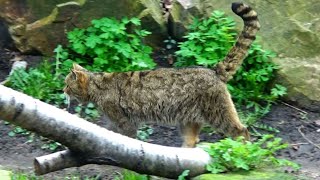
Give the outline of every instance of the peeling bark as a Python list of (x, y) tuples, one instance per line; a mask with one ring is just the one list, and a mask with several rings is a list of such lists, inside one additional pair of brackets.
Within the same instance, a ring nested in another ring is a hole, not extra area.
[(179, 148), (163, 146), (147, 143), (118, 134), (98, 126), (60, 109), (8, 88), (0, 85), (0, 118), (51, 139), (57, 141), (71, 149), (66, 151), (56, 153), (46, 156), (35, 158), (35, 170), (38, 174), (42, 174), (68, 167), (79, 166), (89, 163), (118, 165), (117, 166), (125, 168), (144, 174), (149, 174), (171, 178), (176, 178), (185, 170), (190, 170), (190, 176), (195, 176), (206, 172), (205, 165), (211, 161), (210, 157), (204, 150), (197, 148)]

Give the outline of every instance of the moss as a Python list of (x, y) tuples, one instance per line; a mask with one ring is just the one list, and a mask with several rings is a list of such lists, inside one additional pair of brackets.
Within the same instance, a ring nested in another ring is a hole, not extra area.
[[(224, 180), (228, 179), (237, 180), (258, 180), (256, 179), (263, 180), (293, 180), (297, 179), (297, 177), (290, 174), (272, 171), (270, 170), (266, 170), (268, 171), (260, 171), (240, 172), (235, 173), (215, 174), (204, 174), (194, 178), (194, 180), (213, 180), (211, 179), (218, 180)], [(301, 177), (298, 178), (301, 179)]]

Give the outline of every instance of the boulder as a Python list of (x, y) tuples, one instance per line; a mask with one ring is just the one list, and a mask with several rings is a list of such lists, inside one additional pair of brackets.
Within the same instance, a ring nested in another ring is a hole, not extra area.
[(275, 58), (274, 61), (282, 67), (278, 70), (277, 81), (287, 87), (288, 91), (285, 99), (292, 102), (296, 103), (300, 107), (308, 109), (314, 111), (320, 112), (320, 56), (313, 58)]
[(204, 8), (202, 8), (203, 3), (199, 2), (202, 0), (175, 0), (177, 1), (173, 1), (172, 6), (170, 10), (170, 13), (168, 21), (168, 31), (171, 36), (175, 39), (176, 39), (180, 40), (184, 38), (182, 37), (187, 34), (187, 30), (188, 26), (192, 23), (194, 18), (203, 16), (204, 14), (203, 12)]
[[(157, 0), (143, 0), (139, 1), (121, 0), (112, 0), (106, 1), (100, 0), (90, 1), (84, 0), (70, 1), (60, 0), (52, 1), (32, 0), (28, 1), (6, 0), (0, 0), (0, 19), (3, 19), (9, 30), (10, 35), (14, 42), (17, 49), (23, 53), (37, 52), (46, 55), (53, 55), (53, 49), (59, 44), (66, 44), (66, 33), (76, 27), (83, 28), (88, 26), (93, 19), (98, 19), (104, 17), (115, 17), (118, 19), (125, 17), (138, 17), (142, 20), (143, 28), (152, 32), (155, 34), (146, 40), (152, 45), (162, 41), (158, 39), (163, 38), (166, 33), (165, 22), (162, 16), (162, 10), (160, 4)], [(155, 39), (159, 41), (154, 41)]]

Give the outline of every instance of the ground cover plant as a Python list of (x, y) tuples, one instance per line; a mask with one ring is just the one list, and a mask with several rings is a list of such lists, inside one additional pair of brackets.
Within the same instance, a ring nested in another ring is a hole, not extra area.
[(35, 68), (31, 68), (27, 70), (23, 69), (18, 69), (13, 71), (13, 72), (9, 77), (8, 82), (6, 85), (12, 88), (22, 92), (33, 97), (48, 103), (50, 103), (58, 106), (64, 104), (64, 96), (61, 92), (63, 85), (63, 81), (58, 68), (54, 69), (56, 66), (46, 60), (44, 60), (39, 66)]
[(242, 170), (249, 171), (249, 170), (268, 167), (290, 166), (296, 170), (299, 169), (299, 165), (288, 160), (284, 159), (279, 159), (275, 157), (277, 151), (287, 148), (288, 144), (281, 143), (281, 138), (276, 138), (272, 135), (263, 135), (261, 139), (260, 139), (255, 142), (248, 142), (244, 143), (243, 137), (239, 137), (238, 139), (234, 140), (230, 138), (227, 138), (215, 143), (202, 143), (197, 146), (200, 147), (210, 154), (213, 159), (212, 163), (207, 165), (207, 170), (213, 174), (230, 171), (237, 171)]
[(130, 18), (132, 19), (124, 18), (120, 21), (110, 18), (101, 18), (103, 19), (93, 20), (91, 26), (82, 30), (77, 28), (68, 33), (67, 37), (69, 42), (68, 47), (63, 48), (59, 45), (55, 51), (61, 60), (67, 73), (73, 62), (76, 62), (89, 70), (94, 71), (121, 72), (148, 69), (152, 69), (156, 65), (151, 58), (152, 48), (143, 43), (143, 38), (152, 33), (140, 28), (141, 24), (139, 18)]

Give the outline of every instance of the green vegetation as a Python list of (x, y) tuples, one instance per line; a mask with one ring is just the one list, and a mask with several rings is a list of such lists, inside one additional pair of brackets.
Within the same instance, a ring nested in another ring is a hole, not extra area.
[(149, 137), (153, 132), (153, 131), (152, 127), (147, 125), (144, 125), (140, 127), (139, 128), (137, 132), (137, 137), (139, 140), (146, 141), (150, 138)]
[[(271, 87), (271, 82), (274, 78), (275, 70), (279, 68), (275, 64), (271, 62), (271, 58), (275, 56), (274, 52), (262, 49), (261, 45), (253, 43), (243, 64), (239, 69), (232, 80), (228, 83), (228, 87), (239, 109), (244, 106), (248, 109), (253, 110), (253, 113), (244, 113), (243, 116), (249, 116), (243, 119), (246, 124), (251, 126), (262, 116), (269, 112), (270, 106), (278, 98), (286, 93), (286, 88), (277, 84)], [(226, 17), (224, 13), (219, 11), (214, 11), (208, 19), (201, 20), (195, 19), (194, 23), (189, 28), (189, 34), (185, 36), (186, 41), (179, 43), (180, 50), (176, 52), (177, 58), (176, 67), (182, 67), (196, 65), (207, 67), (212, 67), (223, 59), (235, 42), (236, 34), (235, 22), (230, 17)]]
[(229, 138), (224, 139), (219, 142), (215, 143), (202, 143), (198, 145), (200, 147), (210, 154), (213, 159), (212, 163), (207, 165), (207, 170), (214, 174), (223, 172), (244, 170), (247, 171), (263, 167), (282, 166), (289, 166), (295, 169), (299, 169), (298, 165), (290, 161), (283, 159), (277, 159), (274, 154), (279, 150), (286, 148), (288, 144), (282, 144), (280, 138), (274, 138), (273, 135), (263, 135), (261, 139), (256, 142), (248, 142), (244, 143), (244, 139), (245, 138), (241, 137), (236, 140)]
[(17, 135), (18, 134), (24, 135), (28, 135), (32, 134), (28, 131), (18, 126), (17, 126), (7, 134), (11, 137), (13, 137)]
[(145, 30), (138, 30), (141, 24), (139, 18), (124, 18), (120, 21), (108, 18), (97, 19), (92, 21), (92, 25), (85, 29), (79, 29), (77, 28), (68, 33), (68, 37), (69, 43), (68, 47), (64, 49), (60, 46), (57, 47), (55, 51), (61, 60), (62, 59), (63, 66), (68, 72), (72, 63), (76, 62), (89, 70), (97, 71), (118, 72), (148, 69), (154, 68), (156, 64), (153, 61), (150, 55), (152, 51), (152, 48), (144, 44), (142, 39), (151, 33)]
[(114, 178), (116, 180), (147, 180), (149, 179), (147, 175), (142, 175), (132, 171), (127, 170), (123, 170), (125, 171), (121, 171), (123, 172), (121, 173)]
[(179, 174), (178, 180), (185, 180), (186, 178), (187, 177), (188, 177), (190, 170), (184, 170), (181, 174), (180, 176)]
[(41, 138), (44, 143), (41, 147), (41, 149), (48, 149), (54, 152), (55, 151), (59, 148), (62, 147), (62, 144), (59, 143), (49, 139), (45, 138), (41, 137), (43, 138)]
[(55, 69), (55, 65), (50, 64), (46, 59), (36, 68), (30, 68), (29, 70), (19, 69), (15, 70), (9, 77), (9, 81), (6, 85), (12, 88), (22, 92), (33, 97), (48, 103), (51, 103), (57, 105), (62, 105), (64, 102), (64, 95), (62, 94), (63, 82), (60, 76), (58, 69)]
[(79, 104), (79, 105), (75, 107), (75, 112), (81, 117), (82, 117), (87, 120), (92, 121), (96, 120), (96, 119), (101, 116), (100, 115), (98, 111), (95, 107), (94, 104), (90, 103), (89, 103), (85, 106), (81, 104)]
[(188, 66), (199, 65), (207, 67), (211, 67), (213, 66), (223, 59), (229, 50), (233, 45), (235, 41), (236, 34), (235, 27), (235, 22), (229, 17), (225, 17), (224, 13), (219, 11), (214, 11), (210, 17), (211, 18), (201, 20), (195, 19), (192, 25), (190, 25), (188, 35), (185, 36), (186, 41), (179, 43), (180, 50), (176, 52), (177, 58), (175, 65), (177, 67), (183, 67)]
[(35, 175), (31, 174), (27, 174), (19, 172), (14, 172), (16, 173), (11, 173), (11, 180), (42, 180), (45, 178), (38, 177)]

